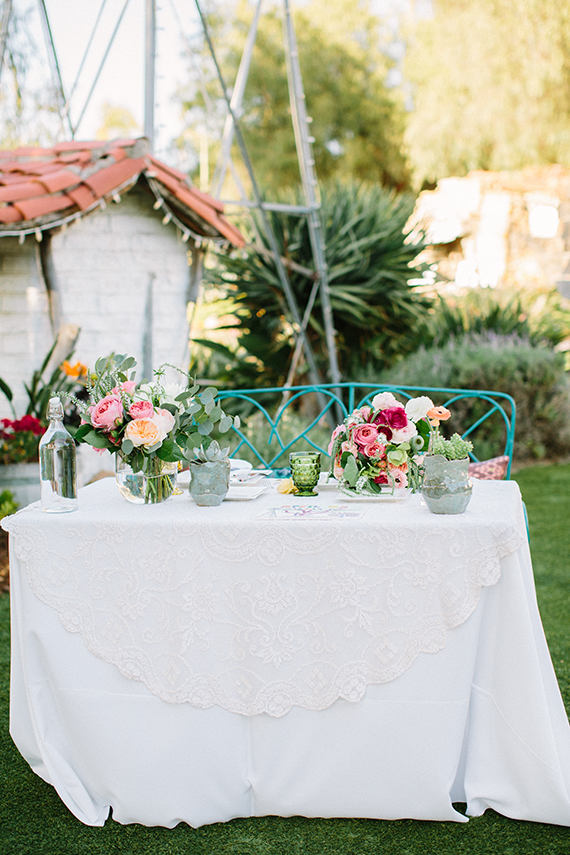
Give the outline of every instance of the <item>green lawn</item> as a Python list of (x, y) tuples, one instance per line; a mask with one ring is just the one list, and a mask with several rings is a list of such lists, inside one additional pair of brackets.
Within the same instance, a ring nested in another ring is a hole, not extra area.
[[(241, 819), (194, 830), (183, 824), (172, 830), (120, 825), (109, 820), (104, 828), (83, 827), (64, 807), (53, 789), (34, 775), (15, 749), (8, 734), (9, 648), (9, 597), (0, 595), (0, 855), (162, 855), (275, 855), (305, 853), (312, 855), (450, 855), (469, 852), (478, 855), (570, 855), (570, 829), (510, 820), (490, 811), (466, 824), (411, 821), (333, 820), (277, 817)], [(570, 495), (570, 464), (528, 468), (517, 474), (529, 516), (534, 567), (542, 617), (564, 699), (570, 713)]]

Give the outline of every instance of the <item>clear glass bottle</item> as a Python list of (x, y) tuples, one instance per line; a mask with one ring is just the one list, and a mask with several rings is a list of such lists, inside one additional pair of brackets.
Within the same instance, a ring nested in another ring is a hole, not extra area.
[(47, 413), (49, 425), (39, 444), (41, 503), (42, 510), (51, 513), (67, 512), (76, 510), (78, 506), (76, 470), (76, 454), (75, 443), (63, 424), (63, 406), (59, 398), (53, 396), (49, 401)]

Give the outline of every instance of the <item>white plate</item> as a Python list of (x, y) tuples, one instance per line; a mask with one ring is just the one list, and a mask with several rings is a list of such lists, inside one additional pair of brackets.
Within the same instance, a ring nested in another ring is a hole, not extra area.
[(345, 493), (340, 490), (337, 482), (331, 479), (330, 483), (318, 483), (317, 492), (326, 492), (333, 491), (337, 493), (340, 500), (344, 501), (377, 502), (399, 502), (405, 500), (411, 495), (411, 491), (407, 489), (396, 489), (394, 493), (384, 493), (373, 496), (366, 495), (352, 496)]
[(235, 485), (231, 485), (225, 499), (230, 501), (251, 500), (256, 498), (266, 492), (267, 488), (266, 485), (259, 486)]

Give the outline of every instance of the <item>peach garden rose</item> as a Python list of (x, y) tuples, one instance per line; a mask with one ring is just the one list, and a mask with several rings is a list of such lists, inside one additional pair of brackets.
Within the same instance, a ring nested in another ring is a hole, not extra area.
[(141, 419), (135, 419), (128, 423), (125, 432), (125, 437), (131, 441), (135, 447), (149, 447), (154, 445), (160, 441), (160, 431), (158, 426), (149, 419), (143, 418)]

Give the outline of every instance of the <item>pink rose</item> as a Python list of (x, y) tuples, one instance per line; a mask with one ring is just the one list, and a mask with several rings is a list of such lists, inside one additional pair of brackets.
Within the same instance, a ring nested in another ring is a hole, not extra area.
[(147, 419), (151, 419), (154, 414), (154, 409), (152, 403), (148, 401), (140, 400), (142, 401), (136, 401), (131, 404), (129, 408), (129, 415), (134, 419), (140, 418)]
[(123, 405), (121, 399), (114, 395), (108, 395), (103, 398), (95, 405), (89, 409), (92, 426), (108, 431), (111, 430), (123, 421)]
[(353, 441), (359, 445), (365, 446), (378, 440), (378, 430), (373, 424), (363, 424), (355, 427), (352, 434)]
[(329, 456), (332, 453), (334, 442), (338, 436), (347, 431), (344, 425), (338, 425), (333, 431), (330, 442), (328, 448), (328, 452)]
[(386, 453), (385, 446), (379, 442), (374, 442), (369, 444), (364, 447), (364, 454), (369, 457), (372, 458), (382, 459), (386, 457)]
[(114, 387), (112, 391), (113, 393), (117, 394), (121, 390), (127, 394), (131, 396), (136, 388), (136, 381), (126, 381), (121, 384), (120, 390), (119, 391), (119, 387)]
[(362, 416), (365, 421), (369, 421), (373, 411), (371, 407), (367, 406), (362, 406), (364, 407), (360, 408), (360, 412)]
[(374, 423), (378, 425), (387, 425), (394, 430), (399, 430), (407, 426), (408, 420), (404, 407), (398, 406), (396, 407), (392, 407), (382, 410), (374, 420)]

